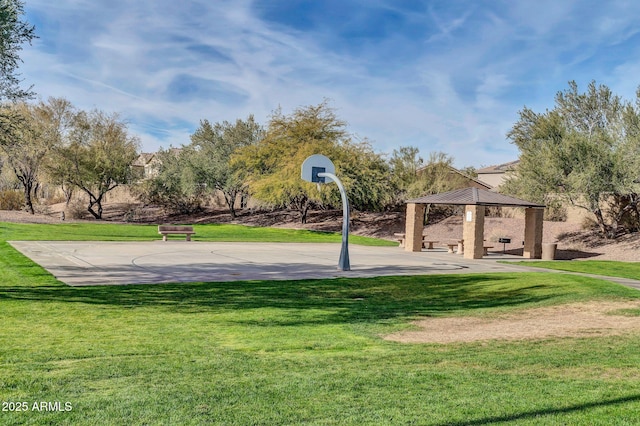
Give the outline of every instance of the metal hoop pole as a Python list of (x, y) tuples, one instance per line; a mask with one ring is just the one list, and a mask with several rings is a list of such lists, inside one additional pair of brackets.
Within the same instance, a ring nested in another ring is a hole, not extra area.
[(342, 243), (341, 251), (338, 266), (338, 270), (345, 271), (350, 271), (350, 265), (348, 247), (349, 219), (349, 204), (346, 192), (341, 182), (334, 174), (323, 172), (318, 174), (319, 177), (327, 177), (333, 180), (338, 186), (341, 196), (343, 207)]

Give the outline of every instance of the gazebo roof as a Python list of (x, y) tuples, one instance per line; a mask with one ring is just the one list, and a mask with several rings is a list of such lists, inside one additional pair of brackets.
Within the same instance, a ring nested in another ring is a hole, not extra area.
[(544, 208), (546, 206), (502, 194), (481, 189), (468, 187), (466, 188), (438, 194), (429, 195), (407, 201), (407, 203), (422, 204), (469, 205), (497, 206), (518, 207)]

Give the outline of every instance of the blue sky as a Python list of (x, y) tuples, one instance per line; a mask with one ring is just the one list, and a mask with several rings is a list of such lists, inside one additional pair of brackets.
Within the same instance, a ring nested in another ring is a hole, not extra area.
[(515, 160), (519, 152), (505, 137), (525, 105), (538, 111), (553, 107), (554, 95), (574, 79), (582, 90), (592, 80), (604, 84), (623, 97), (631, 101), (640, 82), (640, 3), (633, 0), (495, 0), (491, 1), (429, 0), (182, 0), (25, 0), (26, 19), (35, 26), (39, 39), (23, 50), (20, 71), (26, 85), (33, 84), (38, 97), (64, 97), (80, 108), (119, 112), (147, 152), (188, 143), (200, 120), (231, 121), (253, 114), (263, 125), (278, 106), (286, 115), (301, 106), (319, 104), (325, 97), (357, 137), (369, 139), (377, 152), (389, 153), (401, 146), (417, 146), (425, 159), (432, 151), (442, 151), (454, 157), (456, 166), (485, 166)]

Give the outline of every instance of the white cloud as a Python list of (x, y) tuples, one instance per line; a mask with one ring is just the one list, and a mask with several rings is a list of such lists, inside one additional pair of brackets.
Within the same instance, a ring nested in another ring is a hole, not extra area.
[[(334, 26), (331, 21), (305, 29), (262, 20), (255, 11), (267, 3), (244, 1), (135, 2), (120, 0), (59, 0), (55, 2), (30, 0), (25, 7), (41, 31), (41, 39), (23, 51), (22, 77), (42, 96), (65, 96), (79, 107), (118, 111), (131, 122), (130, 129), (140, 135), (145, 151), (186, 143), (200, 119), (233, 120), (252, 114), (263, 123), (278, 105), (287, 113), (299, 106), (317, 104), (327, 97), (356, 134), (373, 140), (377, 150), (388, 152), (402, 145), (417, 145), (424, 155), (437, 150), (452, 154), (460, 166), (505, 162), (517, 157), (517, 150), (505, 141), (505, 136), (523, 105), (543, 108), (552, 105), (554, 92), (564, 89), (568, 80), (592, 75), (614, 89), (638, 86), (636, 55), (609, 57), (609, 45), (635, 46), (638, 6), (614, 2), (605, 8), (594, 1), (478, 2), (470, 8), (456, 1), (423, 8), (402, 8), (395, 2), (380, 0), (359, 5), (347, 3), (353, 18)], [(376, 29), (367, 26), (367, 9), (392, 13), (406, 27), (396, 27), (382, 38), (365, 36)], [(345, 35), (351, 25), (364, 25), (355, 36)], [(592, 64), (602, 62), (601, 68), (596, 72)]]

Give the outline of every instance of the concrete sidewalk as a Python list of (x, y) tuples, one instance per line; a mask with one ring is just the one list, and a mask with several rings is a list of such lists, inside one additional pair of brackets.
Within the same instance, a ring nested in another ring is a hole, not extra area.
[(374, 247), (354, 245), (349, 246), (351, 271), (338, 271), (337, 267), (341, 244), (283, 243), (248, 243), (163, 241), (145, 242), (63, 242), (41, 241), (13, 241), (11, 245), (43, 267), (61, 281), (72, 286), (127, 284), (144, 284), (176, 282), (256, 280), (285, 280), (346, 277), (369, 277), (395, 275), (413, 275), (455, 273), (501, 272), (521, 271), (528, 269), (512, 265), (504, 265), (494, 262), (499, 259), (522, 259), (515, 256), (492, 254), (481, 260), (465, 260), (462, 256), (447, 253), (446, 248), (429, 250), (418, 253), (407, 252), (397, 247)]

